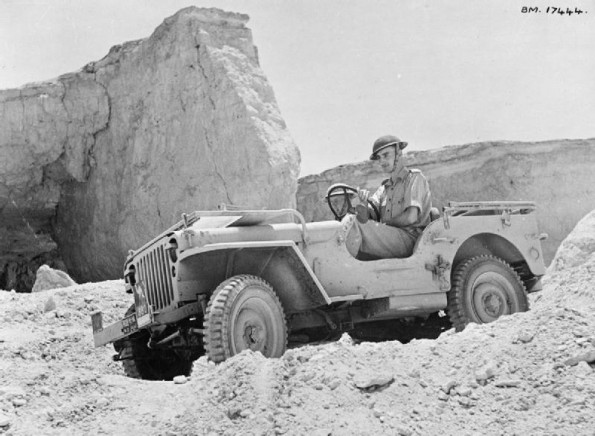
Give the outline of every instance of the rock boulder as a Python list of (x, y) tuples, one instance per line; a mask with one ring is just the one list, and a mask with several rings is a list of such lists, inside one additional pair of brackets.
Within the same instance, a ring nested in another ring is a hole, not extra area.
[(593, 210), (578, 222), (574, 228), (560, 245), (553, 260), (547, 272), (553, 272), (560, 271), (584, 265), (590, 262), (595, 266), (595, 210)]
[(76, 285), (76, 283), (68, 274), (63, 271), (51, 268), (47, 265), (43, 265), (37, 270), (35, 283), (32, 289), (32, 292), (40, 292), (46, 290), (61, 288)]

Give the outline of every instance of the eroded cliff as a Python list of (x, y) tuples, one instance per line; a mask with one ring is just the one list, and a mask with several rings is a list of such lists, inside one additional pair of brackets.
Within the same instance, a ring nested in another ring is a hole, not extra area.
[(182, 10), (164, 21), (149, 38), (113, 47), (104, 59), (86, 65), (81, 71), (61, 76), (53, 81), (0, 92), (0, 242), (0, 288), (25, 288), (24, 277), (33, 277), (39, 258), (58, 251), (72, 275), (79, 280), (93, 280), (118, 277), (126, 251), (141, 244), (179, 219), (182, 212), (200, 209), (212, 209), (223, 203), (259, 208), (294, 207), (299, 169), (299, 153), (280, 115), (272, 89), (261, 69), (246, 15), (193, 7)]

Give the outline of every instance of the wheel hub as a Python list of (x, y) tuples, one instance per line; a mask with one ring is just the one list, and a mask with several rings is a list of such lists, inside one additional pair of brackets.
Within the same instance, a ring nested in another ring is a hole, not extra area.
[(253, 347), (261, 342), (260, 332), (258, 326), (249, 325), (245, 327), (243, 338), (246, 344), (249, 348), (253, 348)]
[(506, 288), (493, 283), (494, 282), (483, 282), (478, 284), (474, 288), (474, 306), (477, 315), (482, 322), (491, 322), (503, 315), (510, 313), (510, 305), (507, 296)]
[(499, 295), (495, 293), (490, 293), (483, 296), (482, 301), (483, 307), (487, 313), (491, 316), (496, 317), (501, 314), (501, 309), (504, 303), (501, 299)]

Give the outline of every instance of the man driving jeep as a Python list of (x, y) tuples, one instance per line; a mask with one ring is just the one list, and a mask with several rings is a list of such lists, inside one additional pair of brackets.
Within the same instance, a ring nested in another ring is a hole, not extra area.
[[(411, 255), (416, 241), (423, 230), (430, 222), (431, 196), (428, 183), (420, 170), (406, 168), (402, 150), (408, 145), (392, 134), (378, 138), (374, 143), (370, 159), (379, 162), (384, 172), (389, 176), (371, 197), (369, 191), (358, 188), (358, 197), (363, 203), (356, 206), (356, 219), (353, 227), (351, 245), (354, 240), (359, 242), (358, 258), (362, 260), (384, 258), (403, 258)], [(369, 220), (370, 216), (374, 216), (373, 209), (367, 202), (371, 202), (380, 213), (379, 221)]]

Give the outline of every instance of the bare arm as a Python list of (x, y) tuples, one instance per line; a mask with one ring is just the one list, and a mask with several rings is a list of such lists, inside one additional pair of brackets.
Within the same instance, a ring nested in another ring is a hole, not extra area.
[(409, 225), (413, 224), (418, 221), (419, 209), (415, 206), (408, 207), (400, 214), (391, 218), (386, 224), (395, 227), (405, 227)]

